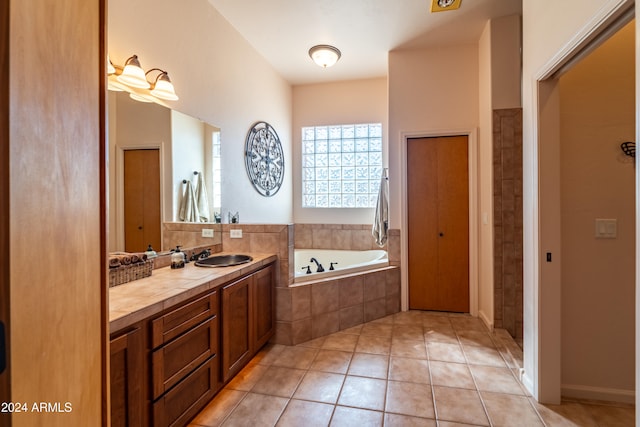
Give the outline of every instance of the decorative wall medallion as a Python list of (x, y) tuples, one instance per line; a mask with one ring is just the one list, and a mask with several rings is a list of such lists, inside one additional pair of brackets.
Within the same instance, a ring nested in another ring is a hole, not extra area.
[(248, 175), (255, 189), (262, 195), (268, 197), (275, 195), (281, 187), (284, 176), (284, 155), (280, 140), (274, 128), (265, 122), (256, 122), (250, 129), (247, 135), (245, 146), (245, 162)]

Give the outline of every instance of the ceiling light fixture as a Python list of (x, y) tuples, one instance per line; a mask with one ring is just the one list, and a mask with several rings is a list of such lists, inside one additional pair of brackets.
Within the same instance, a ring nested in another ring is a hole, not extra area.
[(432, 0), (431, 5), (431, 12), (438, 12), (443, 11), (454, 10), (459, 8), (461, 4), (461, 0)]
[[(109, 90), (116, 91), (128, 91), (132, 99), (144, 102), (152, 102), (158, 99), (172, 101), (178, 100), (174, 87), (169, 78), (167, 71), (157, 68), (152, 68), (145, 73), (141, 66), (137, 55), (132, 55), (125, 63), (124, 67), (114, 65), (108, 57), (107, 65), (108, 83)], [(147, 78), (150, 73), (154, 71), (158, 73), (152, 84)]]
[(328, 45), (316, 45), (309, 49), (309, 55), (316, 64), (324, 68), (330, 67), (336, 63), (340, 59), (341, 55), (340, 50), (335, 47)]

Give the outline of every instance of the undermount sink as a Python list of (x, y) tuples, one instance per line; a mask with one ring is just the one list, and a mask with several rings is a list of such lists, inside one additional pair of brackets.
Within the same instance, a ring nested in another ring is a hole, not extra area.
[(233, 254), (231, 255), (215, 255), (195, 262), (195, 265), (201, 267), (225, 267), (237, 265), (250, 262), (254, 259), (251, 256), (238, 254)]

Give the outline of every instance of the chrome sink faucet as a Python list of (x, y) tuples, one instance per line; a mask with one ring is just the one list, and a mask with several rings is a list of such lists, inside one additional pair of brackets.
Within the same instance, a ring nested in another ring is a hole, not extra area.
[(324, 268), (323, 267), (318, 261), (315, 257), (314, 257), (310, 259), (310, 262), (315, 262), (317, 267), (317, 273), (324, 272)]

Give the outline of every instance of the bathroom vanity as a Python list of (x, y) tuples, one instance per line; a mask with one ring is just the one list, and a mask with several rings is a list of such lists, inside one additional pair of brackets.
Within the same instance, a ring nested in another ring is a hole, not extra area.
[(109, 289), (110, 302), (111, 398), (111, 426), (183, 426), (196, 415), (229, 380), (234, 377), (271, 337), (275, 328), (274, 289), (276, 281), (275, 255), (263, 254), (251, 254), (253, 261), (242, 265), (218, 268), (202, 268), (189, 264), (183, 269), (160, 268), (149, 277)]

